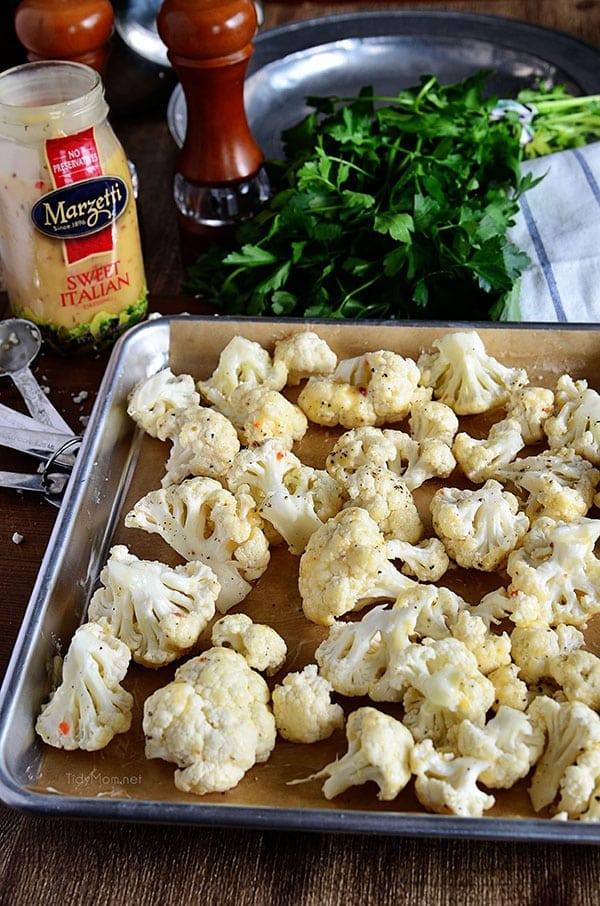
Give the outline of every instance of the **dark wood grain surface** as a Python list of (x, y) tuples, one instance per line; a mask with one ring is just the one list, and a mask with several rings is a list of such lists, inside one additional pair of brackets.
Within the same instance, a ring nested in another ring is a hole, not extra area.
[[(0, 805), (0, 906), (61, 903), (146, 904), (302, 904), (320, 906), (340, 904), (422, 904), (426, 906), (569, 906), (596, 906), (600, 901), (600, 852), (596, 847), (498, 842), (337, 835), (74, 822), (20, 814)], [(166, 103), (174, 84), (172, 74), (136, 61), (115, 41), (106, 78), (114, 125), (140, 176), (139, 208), (152, 310), (165, 312), (193, 310), (193, 300), (180, 296), (182, 273), (171, 187), (176, 152), (165, 122)], [(5, 671), (57, 512), (43, 499), (0, 489), (0, 675)], [(526, 20), (568, 32), (600, 46), (600, 3), (596, 0), (475, 0), (471, 2), (361, 3), (265, 3), (265, 28), (295, 19), (357, 9), (420, 8), (486, 13)], [(49, 388), (52, 400), (77, 431), (90, 411), (107, 358), (69, 361), (46, 353), (36, 361), (35, 374)], [(21, 51), (10, 36), (11, 3), (3, 10), (1, 69), (21, 60)], [(0, 448), (0, 468), (28, 468), (25, 458)], [(17, 392), (5, 378), (0, 385), (1, 402), (22, 409)], [(7, 298), (0, 295), (0, 317), (9, 315)], [(89, 391), (88, 399), (77, 403), (81, 389)], [(12, 540), (15, 532), (24, 538), (19, 545)]]

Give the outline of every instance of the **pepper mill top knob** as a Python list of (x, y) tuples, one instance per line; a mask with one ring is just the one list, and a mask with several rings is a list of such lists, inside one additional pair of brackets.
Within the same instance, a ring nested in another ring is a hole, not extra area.
[(187, 104), (187, 126), (185, 139), (178, 165), (178, 172), (189, 181), (201, 185), (221, 184), (247, 179), (257, 172), (263, 163), (263, 155), (251, 133), (245, 113), (243, 93), (246, 70), (253, 51), (252, 42), (257, 26), (257, 15), (253, 0), (164, 0), (157, 18), (158, 33), (167, 47), (169, 59), (180, 80)]
[(109, 40), (112, 34), (114, 25), (114, 10), (110, 0), (21, 0), (16, 9), (14, 23), (16, 34), (26, 51), (29, 60), (50, 59), (70, 60), (86, 64), (102, 72), (106, 61)]

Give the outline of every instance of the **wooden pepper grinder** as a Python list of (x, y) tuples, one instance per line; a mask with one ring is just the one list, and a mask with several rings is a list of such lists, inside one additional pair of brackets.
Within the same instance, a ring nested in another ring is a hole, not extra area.
[(231, 233), (241, 221), (254, 215), (270, 195), (268, 179), (263, 167), (263, 155), (251, 133), (244, 108), (244, 78), (253, 51), (252, 42), (257, 26), (257, 14), (253, 0), (164, 0), (157, 18), (158, 33), (167, 47), (169, 59), (180, 80), (187, 105), (187, 129), (174, 180), (174, 196), (179, 218), (183, 263), (191, 263), (211, 241), (219, 241)]
[(114, 27), (114, 10), (110, 0), (21, 0), (16, 9), (14, 23), (17, 36), (27, 52), (27, 56), (30, 61), (44, 59), (68, 60), (87, 64), (102, 73), (106, 62), (109, 41)]

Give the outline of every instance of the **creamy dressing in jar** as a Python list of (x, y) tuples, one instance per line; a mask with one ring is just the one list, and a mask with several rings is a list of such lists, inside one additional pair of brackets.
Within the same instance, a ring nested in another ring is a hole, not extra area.
[(144, 318), (147, 308), (145, 275), (131, 175), (126, 155), (109, 124), (101, 79), (97, 72), (82, 64), (46, 61), (19, 66), (0, 75), (0, 250), (12, 312), (37, 323), (50, 345), (62, 352), (99, 349), (113, 342), (127, 327)]

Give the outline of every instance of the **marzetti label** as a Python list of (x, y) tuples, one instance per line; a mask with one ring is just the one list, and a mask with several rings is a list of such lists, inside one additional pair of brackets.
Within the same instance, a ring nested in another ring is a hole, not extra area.
[(66, 240), (94, 235), (112, 224), (125, 209), (128, 199), (128, 187), (120, 177), (110, 176), (102, 176), (83, 180), (57, 189), (42, 196), (32, 207), (31, 216), (35, 227), (44, 234), (52, 238)]

